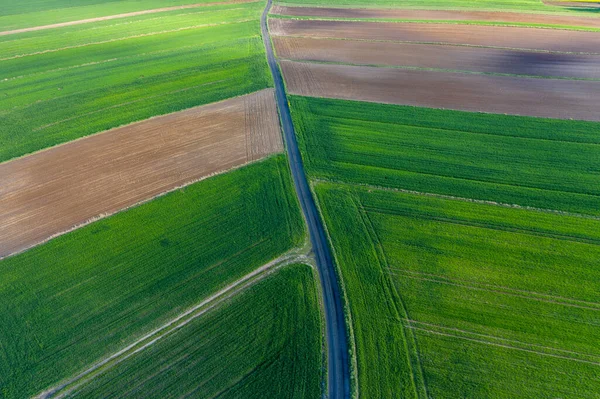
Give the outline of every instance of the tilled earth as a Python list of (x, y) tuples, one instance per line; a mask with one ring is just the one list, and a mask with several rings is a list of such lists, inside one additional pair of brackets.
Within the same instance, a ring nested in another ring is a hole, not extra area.
[(91, 136), (11, 161), (0, 164), (0, 258), (28, 248), (95, 218), (121, 210), (175, 188), (283, 150), (282, 141), (273, 90), (268, 89), (256, 93), (151, 119)]

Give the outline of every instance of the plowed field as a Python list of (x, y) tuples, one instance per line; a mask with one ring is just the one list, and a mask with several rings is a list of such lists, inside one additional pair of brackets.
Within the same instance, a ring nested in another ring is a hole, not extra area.
[(429, 23), (425, 24), (411, 23), (331, 21), (278, 19), (270, 20), (270, 28), (274, 36), (304, 36), (309, 37), (372, 40), (430, 43), (477, 46), (498, 47), (516, 49), (528, 49), (574, 53), (587, 53), (600, 54), (600, 49), (598, 43), (599, 34), (595, 32), (573, 31), (553, 29), (542, 29), (519, 27), (486, 26), (442, 24)]
[(497, 12), (446, 10), (417, 10), (395, 9), (372, 9), (348, 8), (302, 7), (273, 6), (272, 13), (279, 15), (302, 16), (326, 18), (370, 18), (393, 19), (419, 20), (468, 21), (505, 22), (556, 25), (592, 27), (600, 27), (600, 19), (583, 17), (541, 14), (524, 14), (512, 12)]
[(282, 143), (272, 89), (155, 118), (92, 136), (12, 161), (0, 165), (0, 258), (23, 250), (96, 217), (115, 212), (180, 186), (282, 150)]
[(318, 97), (325, 97), (428, 107), (534, 116), (577, 119), (599, 121), (598, 105), (600, 101), (600, 82), (528, 78), (504, 76), (475, 75), (471, 74), (343, 65), (334, 65), (281, 61), (281, 65), (286, 81), (287, 87), (291, 94)]
[(517, 50), (403, 43), (342, 40), (295, 37), (275, 37), (274, 41), (278, 56), (284, 59), (312, 61), (337, 62), (364, 65), (383, 65), (470, 71), (488, 73), (530, 75), (549, 77), (564, 77), (584, 79), (600, 79), (600, 56), (596, 55), (545, 53)]

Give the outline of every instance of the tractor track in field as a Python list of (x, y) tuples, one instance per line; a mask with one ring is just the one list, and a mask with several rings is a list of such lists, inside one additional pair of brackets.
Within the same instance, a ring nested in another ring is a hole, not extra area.
[(178, 316), (143, 336), (123, 349), (103, 359), (77, 375), (58, 384), (38, 394), (35, 399), (63, 398), (74, 390), (134, 355), (142, 351), (186, 325), (195, 319), (203, 315), (222, 304), (231, 298), (254, 285), (284, 266), (294, 263), (312, 264), (309, 257), (300, 250), (296, 249), (285, 254), (260, 267), (236, 281), (228, 285)]
[(298, 146), (282, 76), (274, 52), (271, 37), (267, 23), (267, 19), (273, 0), (268, 0), (265, 8), (261, 17), (261, 29), (268, 62), (274, 80), (276, 99), (288, 158), (296, 192), (307, 224), (322, 289), (324, 312), (326, 328), (328, 390), (328, 398), (333, 399), (350, 398), (350, 372), (349, 351), (343, 301), (337, 275), (327, 237), (325, 233), (325, 229), (307, 180)]
[(187, 9), (212, 6), (254, 2), (255, 0), (228, 0), (230, 1), (204, 3), (200, 3), (178, 6), (166, 7), (154, 9), (112, 15), (66, 22), (39, 26), (4, 31), (0, 32), (0, 36), (4, 36), (9, 35), (58, 28), (104, 21), (138, 16)]

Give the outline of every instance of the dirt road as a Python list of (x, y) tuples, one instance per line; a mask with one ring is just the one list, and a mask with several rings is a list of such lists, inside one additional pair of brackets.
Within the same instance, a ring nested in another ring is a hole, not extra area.
[(349, 350), (341, 291), (324, 227), (308, 184), (296, 138), (282, 77), (274, 53), (267, 22), (267, 16), (273, 0), (268, 0), (266, 7), (261, 18), (261, 29), (269, 66), (275, 83), (276, 97), (289, 161), (296, 192), (307, 224), (313, 251), (316, 259), (322, 290), (326, 332), (327, 354), (328, 398), (333, 399), (350, 398), (350, 375)]
[(151, 119), (91, 136), (18, 159), (0, 164), (0, 258), (23, 250), (100, 216), (110, 214), (180, 186), (283, 150), (273, 90), (267, 89), (256, 93)]

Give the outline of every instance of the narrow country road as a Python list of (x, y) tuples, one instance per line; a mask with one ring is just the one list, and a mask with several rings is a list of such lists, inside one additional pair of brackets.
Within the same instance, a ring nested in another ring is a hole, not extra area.
[(276, 95), (276, 100), (280, 115), (284, 137), (295, 188), (308, 226), (309, 234), (316, 260), (322, 289), (326, 326), (326, 339), (328, 351), (328, 398), (333, 399), (350, 398), (350, 375), (348, 353), (348, 346), (342, 300), (335, 270), (323, 225), (305, 175), (292, 121), (282, 76), (275, 57), (270, 35), (267, 24), (267, 17), (272, 4), (272, 0), (268, 0), (261, 18), (262, 37), (265, 45), (268, 62), (274, 80)]

